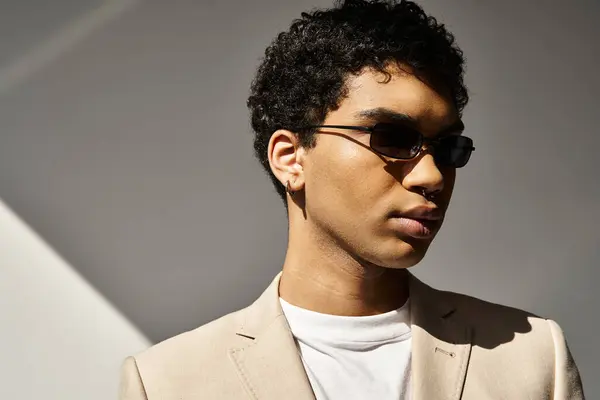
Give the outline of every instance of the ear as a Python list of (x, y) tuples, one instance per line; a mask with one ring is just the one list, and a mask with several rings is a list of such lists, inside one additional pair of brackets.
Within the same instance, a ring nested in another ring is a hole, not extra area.
[(297, 137), (292, 131), (281, 129), (273, 133), (268, 144), (268, 158), (271, 170), (284, 187), (289, 183), (290, 189), (293, 191), (303, 190), (304, 186), (303, 160), (305, 149), (301, 148)]

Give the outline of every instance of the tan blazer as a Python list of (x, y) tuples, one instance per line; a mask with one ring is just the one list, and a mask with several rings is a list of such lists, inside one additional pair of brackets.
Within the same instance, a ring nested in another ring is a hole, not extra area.
[[(554, 399), (584, 399), (579, 374), (568, 349), (561, 328), (553, 321), (537, 317), (522, 311), (490, 303), (459, 294), (432, 289), (411, 275), (410, 292), (413, 342), (412, 357), (413, 400)], [(310, 400), (314, 396), (278, 298), (279, 274), (261, 297), (249, 307), (162, 342), (134, 357), (128, 357), (124, 362), (121, 373), (120, 400), (182, 400), (213, 399)]]

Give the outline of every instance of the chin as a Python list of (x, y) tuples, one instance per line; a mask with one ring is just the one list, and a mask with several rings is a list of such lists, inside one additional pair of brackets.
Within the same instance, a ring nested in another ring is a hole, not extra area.
[(424, 254), (412, 254), (409, 256), (389, 259), (391, 260), (387, 260), (380, 266), (391, 269), (405, 269), (413, 267), (417, 264), (424, 258)]
[(413, 242), (403, 241), (398, 248), (398, 243), (392, 251), (386, 252), (388, 254), (381, 254), (379, 265), (386, 268), (397, 269), (403, 269), (412, 267), (420, 262), (424, 257), (431, 241), (419, 241)]

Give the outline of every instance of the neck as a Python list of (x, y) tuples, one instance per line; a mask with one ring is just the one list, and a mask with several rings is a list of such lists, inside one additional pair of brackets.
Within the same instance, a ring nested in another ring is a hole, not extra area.
[(293, 224), (290, 224), (288, 246), (279, 288), (279, 294), (287, 302), (302, 308), (326, 314), (350, 316), (363, 316), (381, 314), (401, 307), (408, 298), (408, 272), (404, 269), (391, 269), (370, 264), (351, 255), (332, 240), (327, 240), (322, 234), (318, 234), (302, 219), (302, 227), (293, 228)]

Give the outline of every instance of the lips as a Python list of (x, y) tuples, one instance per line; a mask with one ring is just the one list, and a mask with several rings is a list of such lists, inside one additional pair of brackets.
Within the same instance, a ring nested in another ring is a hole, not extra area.
[(393, 230), (399, 233), (420, 239), (428, 239), (433, 237), (441, 225), (443, 213), (439, 208), (418, 207), (402, 213), (392, 213), (389, 218), (390, 225)]
[(389, 220), (393, 230), (415, 238), (424, 239), (432, 238), (435, 234), (440, 224), (440, 220), (436, 220), (416, 219), (404, 217), (391, 217)]

